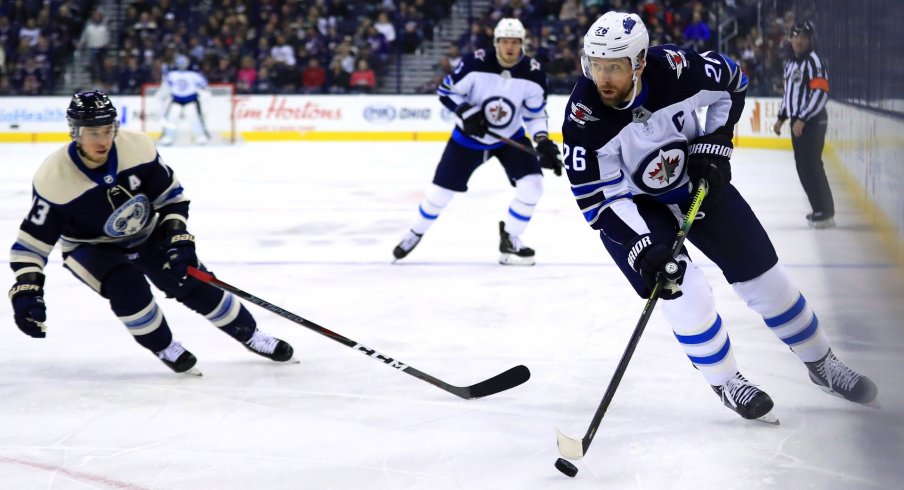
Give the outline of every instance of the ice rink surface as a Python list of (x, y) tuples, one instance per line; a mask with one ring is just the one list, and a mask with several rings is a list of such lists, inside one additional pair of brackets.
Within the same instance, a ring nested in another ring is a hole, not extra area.
[[(839, 357), (877, 382), (882, 410), (862, 407), (825, 394), (809, 381), (805, 368), (743, 303), (705, 257), (694, 255), (710, 279), (741, 370), (774, 398), (780, 427), (742, 420), (724, 407), (687, 359), (657, 310), (575, 480), (554, 470), (556, 426), (575, 438), (584, 433), (643, 307), (581, 216), (564, 178), (546, 177), (546, 193), (523, 240), (537, 250), (537, 266), (528, 269), (497, 265), (498, 225), (514, 192), (494, 160), (477, 171), (467, 194), (457, 196), (409, 259), (392, 266), (390, 252), (410, 222), (443, 148), (443, 143), (388, 143), (250, 143), (234, 147), (161, 149), (193, 200), (190, 224), (201, 258), (221, 279), (454, 385), (470, 385), (521, 363), (531, 368), (532, 379), (516, 389), (479, 400), (460, 399), (250, 304), (262, 330), (293, 343), (300, 365), (279, 365), (257, 357), (180, 304), (156, 294), (176, 337), (200, 359), (201, 379), (175, 375), (131, 338), (104, 301), (62, 268), (57, 250), (47, 268), (48, 338), (31, 340), (16, 329), (7, 300), (0, 307), (0, 489), (136, 489), (865, 489), (898, 488), (904, 475), (904, 273), (894, 265), (880, 239), (830, 172), (838, 204), (837, 228), (817, 232), (806, 227), (808, 209), (790, 152), (740, 149), (733, 160), (734, 181), (759, 214), (791, 275), (815, 310)], [(30, 179), (38, 164), (56, 145), (6, 145), (0, 187), (0, 242), (8, 248), (30, 203)]]

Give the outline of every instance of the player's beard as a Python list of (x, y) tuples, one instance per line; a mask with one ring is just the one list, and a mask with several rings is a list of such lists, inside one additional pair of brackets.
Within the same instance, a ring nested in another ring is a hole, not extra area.
[[(618, 88), (611, 86), (602, 86), (604, 87), (597, 86), (598, 93), (605, 106), (612, 107), (618, 107), (630, 98), (633, 92), (634, 86), (634, 82), (631, 82), (626, 88), (619, 90)], [(613, 91), (613, 94), (608, 96), (603, 93), (603, 90), (609, 90)]]

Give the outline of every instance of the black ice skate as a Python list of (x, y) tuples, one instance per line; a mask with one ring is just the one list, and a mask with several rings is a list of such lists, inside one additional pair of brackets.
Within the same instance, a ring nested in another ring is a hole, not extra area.
[(406, 257), (417, 245), (424, 234), (418, 234), (413, 231), (409, 230), (398, 245), (394, 248), (393, 253), (396, 260)]
[(830, 216), (825, 213), (821, 212), (814, 212), (816, 213), (811, 213), (806, 216), (809, 226), (816, 229), (822, 229), (831, 228), (835, 226), (835, 222), (833, 216)]
[(810, 379), (828, 393), (835, 395), (850, 401), (867, 405), (876, 408), (880, 408), (876, 398), (878, 393), (877, 386), (868, 378), (852, 370), (837, 358), (830, 348), (825, 357), (818, 361), (805, 363), (809, 373)]
[(519, 237), (508, 234), (505, 230), (504, 222), (499, 221), (500, 243), (499, 249), (501, 253), (499, 263), (505, 265), (535, 265), (535, 251), (528, 247), (524, 246), (521, 242)]
[(300, 361), (293, 359), (294, 350), (291, 345), (284, 341), (265, 334), (259, 330), (255, 329), (255, 331), (250, 339), (244, 343), (247, 349), (257, 354), (277, 362), (290, 362), (297, 363)]
[(197, 376), (203, 375), (198, 369), (194, 367), (197, 361), (196, 357), (191, 353), (182, 347), (180, 342), (172, 341), (168, 347), (162, 351), (156, 353), (159, 359), (172, 370), (177, 373), (182, 373)]
[(738, 372), (735, 376), (722, 385), (718, 386), (711, 386), (727, 407), (739, 414), (743, 419), (756, 420), (776, 425), (780, 422), (771, 412), (774, 404), (770, 396), (752, 384)]

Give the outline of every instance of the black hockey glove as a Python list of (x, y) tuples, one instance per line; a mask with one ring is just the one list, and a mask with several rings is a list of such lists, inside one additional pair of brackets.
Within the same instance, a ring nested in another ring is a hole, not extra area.
[(728, 137), (717, 134), (710, 134), (698, 138), (692, 142), (689, 149), (688, 166), (688, 174), (691, 180), (692, 184), (696, 185), (700, 178), (707, 180), (709, 188), (703, 207), (714, 204), (719, 198), (724, 188), (731, 181), (731, 172), (730, 159), (733, 149), (733, 145)]
[(455, 108), (455, 113), (459, 120), (459, 124), (461, 129), (466, 135), (476, 137), (482, 137), (486, 135), (488, 128), (488, 124), (481, 108), (467, 103), (463, 103)]
[(44, 302), (43, 275), (31, 273), (22, 276), (16, 284), (8, 291), (14, 312), (14, 320), (19, 329), (25, 334), (35, 338), (46, 338), (46, 332), (43, 323), (46, 319), (46, 307)]
[(166, 233), (165, 250), (168, 265), (177, 277), (183, 279), (187, 277), (187, 270), (188, 266), (198, 267), (198, 261), (195, 247), (194, 236), (186, 231), (184, 224), (180, 221), (176, 220), (167, 220), (164, 225)]
[(678, 261), (673, 257), (671, 248), (664, 244), (652, 242), (650, 235), (645, 233), (636, 239), (629, 250), (628, 261), (629, 266), (641, 275), (644, 280), (648, 290), (652, 291), (660, 275), (665, 279), (663, 286), (659, 293), (659, 297), (664, 300), (676, 299), (683, 294), (680, 288), (688, 264), (684, 261)]
[(541, 167), (552, 170), (556, 176), (562, 176), (563, 163), (559, 157), (560, 153), (559, 149), (555, 143), (547, 137), (541, 137), (536, 144), (536, 150), (539, 154), (539, 160)]

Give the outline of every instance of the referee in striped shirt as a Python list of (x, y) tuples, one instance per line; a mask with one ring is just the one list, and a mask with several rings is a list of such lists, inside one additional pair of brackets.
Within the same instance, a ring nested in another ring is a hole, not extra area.
[(814, 25), (810, 22), (794, 24), (791, 33), (791, 43), (795, 56), (786, 64), (784, 72), (784, 94), (778, 118), (772, 129), (778, 135), (785, 120), (790, 118), (793, 150), (798, 174), (813, 211), (807, 215), (808, 224), (815, 228), (829, 228), (834, 226), (834, 201), (824, 169), (822, 157), (828, 119), (825, 108), (828, 98), (829, 85), (827, 69), (815, 51), (816, 40)]

